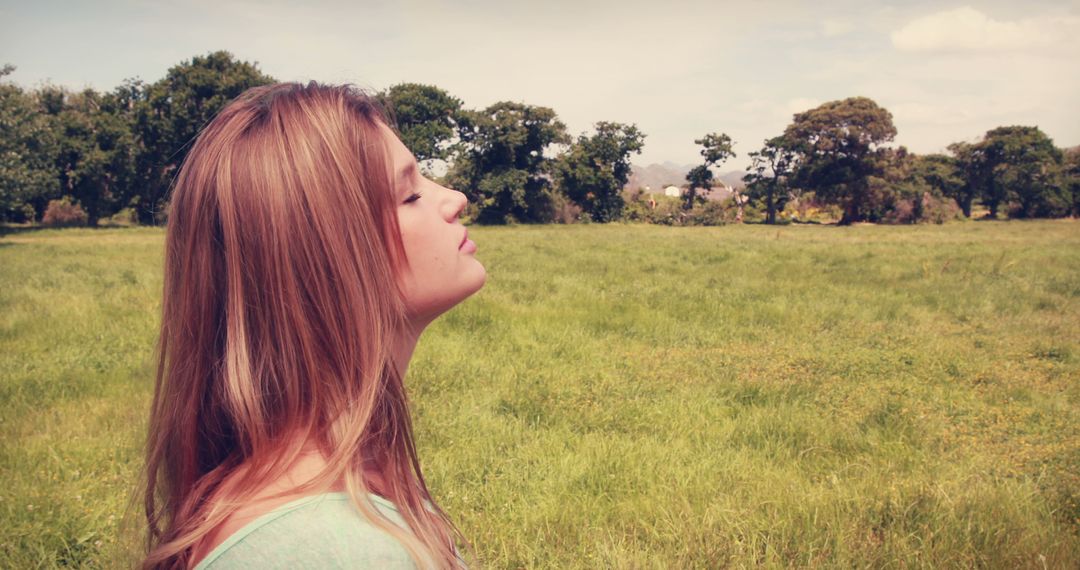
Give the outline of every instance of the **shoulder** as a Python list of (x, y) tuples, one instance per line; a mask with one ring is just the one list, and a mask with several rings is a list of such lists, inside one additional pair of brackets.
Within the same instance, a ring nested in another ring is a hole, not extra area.
[[(411, 569), (415, 566), (408, 552), (398, 540), (366, 519), (344, 493), (330, 493), (301, 499), (278, 508), (239, 529), (217, 547), (197, 566), (197, 570), (224, 570), (254, 568), (269, 570), (277, 568), (364, 568)], [(377, 510), (398, 526), (406, 526), (391, 503), (373, 496), (372, 501)]]

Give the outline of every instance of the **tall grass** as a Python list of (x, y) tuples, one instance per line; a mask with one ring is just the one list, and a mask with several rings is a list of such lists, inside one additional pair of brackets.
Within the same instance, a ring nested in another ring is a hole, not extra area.
[[(700, 228), (612, 225), (471, 228), (490, 276), (486, 289), (435, 323), (424, 335), (409, 371), (421, 457), (433, 491), (471, 539), (481, 566), (573, 568), (853, 567), (1077, 567), (1080, 554), (1080, 225), (1067, 220), (907, 227), (735, 226)], [(109, 549), (139, 540), (118, 526), (137, 478), (159, 304), (161, 232), (153, 229), (32, 231), (0, 238), (0, 465), (5, 483), (0, 489), (0, 567), (111, 565)]]

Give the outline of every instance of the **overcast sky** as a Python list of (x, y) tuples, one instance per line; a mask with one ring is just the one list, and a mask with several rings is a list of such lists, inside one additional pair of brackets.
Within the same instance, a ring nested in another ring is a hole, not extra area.
[(700, 161), (694, 139), (717, 130), (735, 138), (738, 157), (721, 167), (723, 171), (745, 167), (746, 154), (783, 130), (794, 114), (826, 101), (859, 95), (870, 97), (892, 112), (899, 133), (895, 141), (918, 153), (942, 151), (950, 142), (975, 139), (996, 125), (1038, 125), (1060, 146), (1080, 145), (1080, 0), (1008, 2), (830, 1), (661, 2), (565, 0), (514, 2), (508, 0), (367, 2), (331, 0), (299, 2), (110, 0), (73, 2), (0, 0), (0, 62), (18, 66), (11, 79), (30, 88), (46, 82), (77, 88), (111, 89), (128, 76), (154, 82), (179, 61), (222, 48), (278, 79), (353, 83), (376, 90), (404, 81), (436, 84), (476, 109), (504, 99), (552, 107), (576, 136), (601, 120), (635, 123), (647, 136), (644, 152), (634, 163)]

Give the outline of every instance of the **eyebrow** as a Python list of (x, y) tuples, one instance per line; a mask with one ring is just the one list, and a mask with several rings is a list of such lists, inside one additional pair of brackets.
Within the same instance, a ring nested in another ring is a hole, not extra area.
[(406, 187), (406, 182), (415, 175), (417, 167), (416, 161), (411, 162), (398, 173), (398, 180), (400, 187)]

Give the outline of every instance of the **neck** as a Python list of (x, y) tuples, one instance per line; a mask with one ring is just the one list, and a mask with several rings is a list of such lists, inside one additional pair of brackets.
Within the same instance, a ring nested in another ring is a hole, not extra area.
[(426, 326), (422, 324), (417, 324), (409, 321), (401, 332), (397, 333), (392, 349), (392, 358), (402, 378), (405, 378), (409, 364), (419, 338)]
[[(293, 488), (314, 478), (326, 467), (328, 458), (324, 452), (319, 449), (314, 440), (308, 440), (301, 443), (302, 447), (297, 460), (290, 466), (286, 475), (272, 486), (275, 491)], [(405, 327), (395, 335), (391, 349), (391, 358), (401, 377), (405, 377), (413, 352), (426, 325), (408, 321)], [(371, 490), (386, 497), (385, 483), (379, 473), (378, 467), (365, 460), (364, 473)], [(345, 484), (340, 480), (332, 484), (331, 489), (341, 491)], [(302, 434), (295, 434), (298, 439)]]

